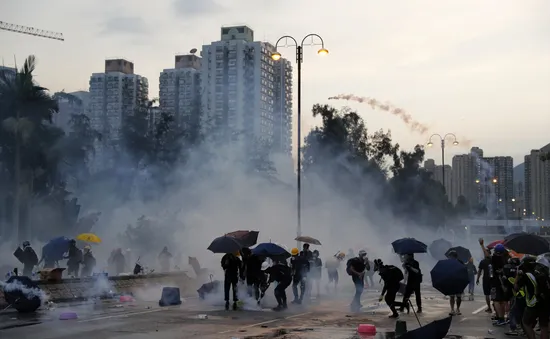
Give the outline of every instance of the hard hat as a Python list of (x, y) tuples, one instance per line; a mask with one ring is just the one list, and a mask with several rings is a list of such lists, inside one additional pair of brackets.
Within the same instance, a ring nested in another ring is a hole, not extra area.
[(267, 270), (270, 266), (268, 262), (263, 262), (261, 266), (261, 270), (263, 271)]
[(362, 257), (367, 255), (367, 252), (364, 250), (360, 250), (358, 254), (359, 257)]
[(343, 259), (346, 255), (344, 254), (346, 253), (341, 252), (337, 253), (336, 257), (339, 259)]
[(299, 252), (300, 252), (298, 248), (292, 248), (291, 250), (291, 254), (294, 256), (299, 254)]
[(86, 245), (84, 248), (84, 249), (89, 250), (91, 250), (91, 246), (90, 245)]

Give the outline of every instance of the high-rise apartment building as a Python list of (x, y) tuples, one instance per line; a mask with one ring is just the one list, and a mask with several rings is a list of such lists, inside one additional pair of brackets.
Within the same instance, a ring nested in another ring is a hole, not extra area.
[(550, 219), (550, 161), (544, 161), (540, 158), (546, 153), (550, 152), (550, 144), (549, 144), (540, 149), (531, 150), (530, 154), (525, 156), (525, 203), (526, 215), (534, 218), (547, 220)]
[(496, 157), (488, 157), (482, 159), (487, 163), (489, 170), (488, 177), (489, 177), (492, 190), (494, 193), (494, 202), (496, 206), (493, 207), (498, 211), (500, 216), (508, 218), (514, 218), (514, 209), (515, 205), (514, 190), (513, 162), (513, 158), (509, 156), (498, 156)]
[(452, 168), (453, 172), (452, 176), (451, 201), (453, 205), (456, 205), (459, 197), (463, 196), (470, 205), (472, 206), (478, 203), (479, 199), (476, 185), (477, 169), (475, 158), (469, 154), (464, 154), (462, 155), (455, 155), (452, 159)]
[(90, 170), (97, 171), (113, 165), (115, 154), (109, 151), (119, 146), (122, 126), (125, 117), (133, 114), (137, 108), (145, 106), (148, 99), (148, 82), (146, 78), (134, 73), (134, 64), (124, 59), (105, 60), (105, 73), (93, 73), (89, 81), (90, 105), (89, 112), (92, 127), (99, 131), (103, 137), (101, 143), (97, 144), (95, 158), (92, 162)]
[(159, 80), (159, 98), (160, 110), (166, 113), (173, 114), (177, 123), (187, 128), (199, 128), (201, 105), (201, 58), (193, 54), (188, 55), (179, 55), (175, 56), (175, 67), (172, 69), (165, 69), (161, 72)]
[(221, 40), (202, 47), (202, 100), (201, 127), (206, 130), (214, 130), (224, 136), (228, 137), (237, 133), (243, 135), (247, 145), (252, 145), (259, 139), (275, 149), (291, 151), (291, 136), (292, 89), (291, 85), (292, 69), (287, 60), (274, 61), (271, 57), (276, 48), (270, 43), (255, 41), (252, 29), (246, 26), (221, 27)]

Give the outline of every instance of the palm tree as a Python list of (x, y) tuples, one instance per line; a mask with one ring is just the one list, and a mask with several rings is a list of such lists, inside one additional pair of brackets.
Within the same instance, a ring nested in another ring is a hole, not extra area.
[[(13, 154), (13, 161), (14, 193), (12, 218), (13, 224), (18, 233), (18, 240), (23, 240), (24, 234), (20, 226), (22, 170), (22, 148), (26, 146), (36, 146), (29, 143), (33, 134), (44, 132), (48, 127), (42, 123), (51, 122), (53, 114), (58, 111), (57, 101), (48, 94), (47, 89), (39, 86), (35, 82), (33, 76), (36, 63), (35, 57), (31, 55), (26, 59), (22, 68), (13, 75), (6, 72), (0, 73), (0, 128), (10, 133), (0, 133), (6, 135), (0, 142)], [(33, 178), (26, 177), (27, 183), (32, 184)]]

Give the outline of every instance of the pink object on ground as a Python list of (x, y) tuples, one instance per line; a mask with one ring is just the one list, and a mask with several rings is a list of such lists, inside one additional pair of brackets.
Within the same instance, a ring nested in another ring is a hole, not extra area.
[(65, 313), (61, 313), (59, 319), (62, 320), (71, 320), (79, 318), (75, 312), (63, 312)]
[(360, 324), (358, 327), (357, 332), (361, 334), (376, 334), (376, 326), (371, 324)]
[(132, 296), (120, 296), (119, 301), (122, 302), (133, 302), (134, 300)]

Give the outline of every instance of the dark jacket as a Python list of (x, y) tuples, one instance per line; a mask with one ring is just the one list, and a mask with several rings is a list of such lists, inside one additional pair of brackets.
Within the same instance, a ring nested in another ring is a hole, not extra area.
[(235, 278), (241, 276), (242, 264), (241, 259), (233, 254), (229, 253), (231, 254), (226, 254), (222, 257), (221, 262), (221, 266), (223, 269), (226, 277), (230, 277)]
[(310, 264), (306, 257), (301, 255), (297, 256), (295, 256), (291, 258), (291, 268), (292, 276), (297, 277), (305, 277), (309, 271), (310, 269)]
[(291, 281), (292, 279), (291, 268), (288, 266), (284, 264), (279, 263), (269, 267), (266, 271), (265, 269), (265, 273), (269, 274), (269, 283), (276, 281), (281, 284), (282, 283), (287, 283)]
[(422, 274), (418, 261), (414, 260), (415, 259), (410, 259), (405, 262), (403, 266), (405, 267), (403, 268), (407, 271), (408, 277), (407, 283), (421, 283), (422, 279)]
[(384, 282), (383, 293), (384, 293), (388, 290), (399, 290), (400, 284), (404, 277), (403, 273), (398, 267), (391, 265), (385, 265), (380, 267), (379, 274)]
[(251, 278), (256, 278), (260, 276), (261, 274), (261, 268), (262, 262), (261, 258), (253, 254), (249, 256), (243, 261), (243, 273), (242, 271), (243, 277), (244, 277), (248, 279)]

